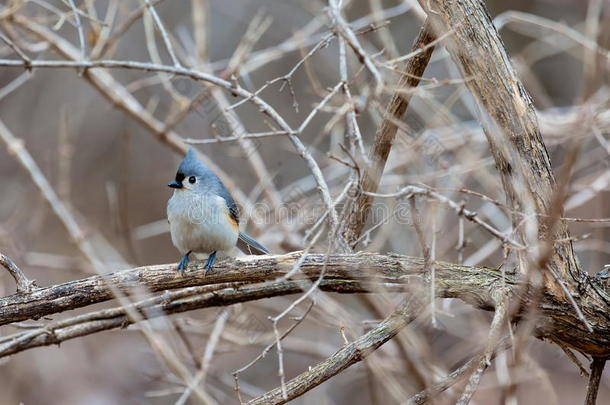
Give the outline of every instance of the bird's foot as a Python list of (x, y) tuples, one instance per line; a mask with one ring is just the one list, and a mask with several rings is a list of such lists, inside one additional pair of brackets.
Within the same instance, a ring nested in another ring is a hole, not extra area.
[(178, 264), (177, 270), (179, 271), (181, 275), (185, 273), (184, 272), (187, 268), (189, 261), (189, 256), (191, 252), (190, 251), (182, 257)]
[(216, 256), (217, 252), (215, 251), (208, 256), (204, 269), (205, 269), (205, 274), (207, 274), (209, 270), (211, 270), (216, 260)]

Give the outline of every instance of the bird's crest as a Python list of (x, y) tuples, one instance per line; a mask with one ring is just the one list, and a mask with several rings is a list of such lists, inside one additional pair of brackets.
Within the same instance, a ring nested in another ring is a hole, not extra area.
[(190, 147), (185, 156), (181, 162), (178, 168), (178, 174), (182, 174), (184, 176), (191, 176), (189, 175), (201, 176), (206, 175), (212, 171), (202, 162), (198, 159), (197, 154), (194, 148)]

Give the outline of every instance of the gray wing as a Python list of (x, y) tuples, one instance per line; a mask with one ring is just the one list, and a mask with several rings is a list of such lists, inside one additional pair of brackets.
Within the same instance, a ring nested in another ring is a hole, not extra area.
[(261, 255), (269, 254), (270, 252), (267, 248), (263, 246), (253, 238), (242, 232), (240, 232), (238, 237), (237, 246), (243, 253)]
[(239, 216), (240, 214), (239, 209), (233, 198), (220, 179), (214, 174), (217, 180), (215, 183), (214, 192), (220, 196), (224, 199), (229, 210), (231, 216), (239, 225)]
[[(237, 247), (243, 252), (249, 254), (263, 255), (271, 253), (268, 249), (251, 237), (240, 231), (237, 243)], [(234, 200), (220, 179), (218, 179), (216, 193), (224, 198), (232, 218), (239, 224), (239, 210)]]

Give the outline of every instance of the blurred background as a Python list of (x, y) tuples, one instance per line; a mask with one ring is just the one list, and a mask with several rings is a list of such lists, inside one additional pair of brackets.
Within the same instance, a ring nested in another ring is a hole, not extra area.
[[(34, 69), (30, 74), (18, 68), (0, 67), (0, 118), (15, 137), (19, 137), (63, 202), (67, 205), (109, 271), (138, 266), (177, 262), (180, 256), (170, 242), (165, 211), (171, 181), (182, 156), (139, 121), (114, 104), (75, 69)], [(606, 1), (556, 0), (485, 1), (518, 72), (539, 111), (540, 126), (556, 173), (560, 172), (567, 150), (577, 143), (580, 149), (566, 205), (566, 218), (610, 218), (609, 191), (610, 116), (609, 89), (610, 6)], [(501, 231), (510, 228), (510, 218), (501, 206), (474, 194), (457, 191), (463, 187), (504, 203), (504, 193), (484, 136), (475, 118), (478, 109), (445, 50), (438, 46), (408, 112), (404, 130), (399, 131), (382, 182), (381, 192), (393, 192), (403, 185), (424, 183), (472, 209)], [(230, 72), (251, 92), (287, 73), (318, 43), (328, 24), (323, 2), (277, 0), (167, 1), (153, 2), (180, 58), (221, 76)], [(18, 354), (0, 364), (1, 404), (157, 404), (176, 403), (184, 389), (155, 355), (136, 325)], [(194, 145), (218, 168), (242, 207), (242, 227), (277, 254), (307, 247), (307, 234), (324, 210), (307, 166), (286, 137), (255, 138), (249, 148), (232, 141)], [(401, 361), (400, 352), (406, 347), (415, 365), (425, 372), (443, 375), (468, 359), (485, 341), (491, 315), (451, 300), (438, 300), (437, 326), (425, 321), (400, 335), (404, 345), (390, 342), (371, 357), (298, 399), (294, 403), (356, 404), (397, 403), (375, 370), (380, 367), (388, 369), (407, 397), (421, 388), (413, 371)], [(40, 287), (86, 277), (94, 272), (23, 167), (4, 145), (0, 150), (0, 252), (10, 256)], [(295, 299), (287, 297), (240, 305), (227, 309), (207, 309), (170, 317), (185, 341), (175, 343), (185, 362), (195, 371), (217, 317), (228, 317), (204, 387), (219, 402), (238, 403), (231, 372), (253, 360), (275, 337), (268, 317), (277, 315)], [(115, 69), (107, 71), (155, 118), (163, 123), (177, 116), (189, 100), (202, 97), (173, 127), (183, 139), (201, 140), (235, 136), (235, 118), (225, 117), (217, 99), (205, 95), (205, 85), (188, 79), (133, 70)], [(343, 346), (342, 327), (353, 341), (391, 310), (398, 297), (390, 295), (372, 305), (353, 296), (332, 296), (342, 311), (315, 305), (307, 319), (284, 341), (285, 374), (290, 379)], [(365, 49), (381, 63), (409, 53), (424, 16), (412, 1), (349, 1), (344, 16), (354, 26)], [(512, 375), (520, 404), (582, 404), (587, 381), (558, 347), (531, 339), (524, 362)], [(260, 95), (296, 128), (340, 79), (338, 42), (331, 40), (292, 75), (289, 87), (273, 83)], [(421, 206), (426, 228), (434, 231), (437, 260), (495, 267), (503, 263), (501, 243), (441, 206)], [(33, 60), (63, 60), (48, 43), (7, 18), (11, 10), (46, 27), (79, 50), (79, 35), (69, 2), (34, 0), (1, 4), (0, 29), (14, 38)], [(335, 198), (350, 178), (350, 168), (333, 158), (349, 159), (339, 145), (345, 143), (345, 100), (335, 96), (314, 118), (300, 137), (320, 166)], [(356, 250), (421, 255), (410, 212), (397, 209), (398, 202), (381, 199), (376, 201), (367, 234)], [(173, 64), (150, 15), (143, 13), (97, 58)], [(106, 27), (116, 30), (143, 5), (141, 1), (87, 0), (77, 2), (88, 52), (100, 51), (94, 46)], [(365, 151), (369, 149), (389, 96), (367, 104), (370, 78), (348, 48), (350, 84), (359, 111), (358, 120)], [(593, 275), (609, 262), (608, 222), (571, 222), (570, 227), (580, 264)], [(279, 385), (277, 352), (273, 351), (241, 375), (240, 386), (245, 400)], [(496, 363), (485, 375), (473, 403), (498, 404), (504, 381)], [(240, 124), (249, 133), (270, 131), (269, 118), (248, 102), (234, 108)], [(281, 204), (274, 203), (254, 167), (256, 159), (263, 161)], [(195, 7), (205, 10), (205, 48), (194, 43)], [(610, 380), (606, 369), (597, 404), (610, 403)], [(0, 274), (0, 295), (13, 294), (14, 282), (4, 270)], [(19, 59), (8, 46), (0, 46), (1, 59)], [(390, 91), (397, 78), (391, 69), (382, 70)], [(4, 336), (19, 330), (19, 326), (5, 326), (0, 331)], [(312, 250), (326, 252), (324, 235)], [(116, 302), (88, 307), (86, 311), (115, 306)], [(443, 395), (437, 403), (451, 403), (452, 393)], [(228, 105), (240, 98), (222, 93)], [(308, 306), (301, 304), (292, 315), (302, 315)], [(464, 243), (460, 243), (459, 227), (464, 226)], [(79, 311), (53, 316), (55, 321)], [(110, 26), (99, 23), (114, 15)], [(495, 362), (510, 361), (502, 354)]]

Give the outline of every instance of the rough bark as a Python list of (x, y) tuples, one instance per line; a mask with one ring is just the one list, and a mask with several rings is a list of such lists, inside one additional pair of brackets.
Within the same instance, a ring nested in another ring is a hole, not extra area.
[[(211, 285), (230, 282), (253, 283), (273, 283), (270, 292), (244, 299), (249, 300), (288, 294), (297, 291), (278, 288), (277, 279), (285, 275), (300, 257), (300, 252), (284, 255), (259, 257), (251, 256), (219, 262), (211, 273), (204, 275), (203, 264), (192, 265), (183, 277), (175, 269), (175, 264), (144, 267), (117, 272), (102, 276), (96, 276), (39, 289), (27, 294), (17, 294), (0, 299), (0, 324), (38, 318), (110, 300), (113, 298), (108, 286), (109, 282), (128, 294), (135, 289), (145, 288), (152, 292), (171, 290), (184, 287)], [(610, 289), (600, 281), (589, 281), (586, 286), (586, 290), (579, 302), (580, 308), (594, 330), (590, 333), (582, 323), (570, 302), (546, 292), (536, 305), (542, 316), (534, 332), (537, 337), (558, 342), (595, 357), (606, 358), (610, 356)], [(323, 287), (333, 291), (352, 293), (364, 291), (383, 292), (385, 287), (395, 290), (397, 286), (415, 281), (428, 282), (430, 275), (425, 268), (423, 259), (400, 255), (384, 255), (368, 253), (330, 255), (326, 264), (325, 280), (341, 280), (349, 283)], [(475, 307), (487, 310), (494, 310), (494, 297), (499, 291), (513, 293), (523, 291), (516, 276), (505, 274), (498, 270), (484, 267), (471, 267), (442, 262), (434, 262), (436, 297), (457, 298)], [(294, 279), (317, 279), (326, 259), (325, 254), (310, 254), (304, 259), (301, 270)], [(527, 303), (529, 297), (518, 297)]]
[[(557, 186), (553, 173), (549, 157), (541, 136), (532, 100), (513, 69), (503, 43), (483, 3), (478, 0), (451, 1), (447, 0), (419, 1), (430, 17), (438, 36), (451, 30), (452, 34), (445, 42), (452, 58), (461, 71), (467, 86), (480, 107), (480, 119), (502, 181), (508, 202), (515, 211), (537, 213), (546, 216), (553, 214)], [(570, 287), (574, 287), (584, 277), (578, 266), (566, 226), (560, 222), (551, 227), (544, 221), (539, 221), (538, 240), (552, 242), (552, 251), (545, 262), (547, 266), (565, 279)], [(558, 296), (565, 295), (561, 289), (547, 277), (547, 288)], [(516, 216), (513, 221), (515, 225), (523, 219)], [(518, 232), (524, 233), (524, 226), (516, 227)]]

